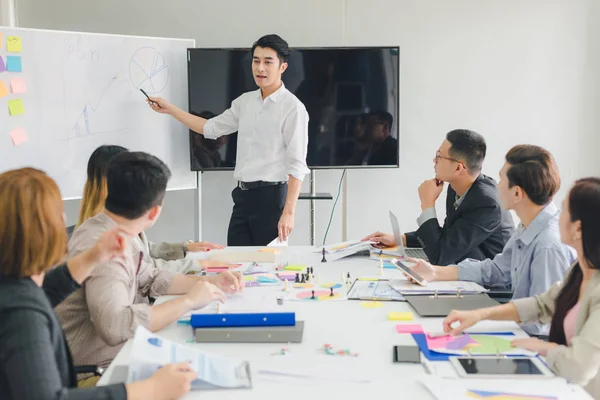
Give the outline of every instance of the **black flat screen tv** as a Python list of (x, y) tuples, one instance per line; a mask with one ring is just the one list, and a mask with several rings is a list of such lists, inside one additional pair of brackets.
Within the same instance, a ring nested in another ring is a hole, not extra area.
[[(353, 168), (390, 168), (399, 167), (399, 47), (345, 47), (341, 48), (296, 48), (292, 52), (282, 79), (287, 89), (294, 93), (305, 106), (309, 115), (307, 165), (312, 169)], [(237, 48), (219, 49), (196, 48), (188, 50), (188, 72), (189, 112), (207, 118), (221, 113), (230, 107), (232, 101), (245, 92), (257, 90), (251, 71), (252, 58), (249, 48)], [(191, 171), (234, 170), (237, 150), (237, 132), (212, 141), (190, 131), (190, 149)]]

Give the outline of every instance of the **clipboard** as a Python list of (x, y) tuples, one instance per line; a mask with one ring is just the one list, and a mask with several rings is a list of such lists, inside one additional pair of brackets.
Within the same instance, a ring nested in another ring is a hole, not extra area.
[[(403, 295), (394, 290), (389, 284), (389, 279), (359, 279), (361, 278), (355, 280), (347, 293), (347, 300), (372, 301), (399, 301), (403, 302), (406, 301)], [(377, 294), (378, 285), (383, 284), (389, 286)], [(371, 289), (368, 288), (369, 285), (375, 286)], [(360, 286), (367, 286), (367, 288), (358, 288)], [(365, 292), (371, 292), (368, 296)]]
[(433, 295), (403, 295), (406, 300), (421, 317), (445, 317), (453, 310), (469, 311), (487, 307), (491, 307), (501, 304), (491, 298), (486, 293), (478, 294), (462, 295), (459, 291), (455, 294)]

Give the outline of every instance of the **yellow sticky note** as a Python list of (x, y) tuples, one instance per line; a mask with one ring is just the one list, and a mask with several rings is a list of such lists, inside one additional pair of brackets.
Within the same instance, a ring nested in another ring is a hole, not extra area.
[(396, 321), (409, 321), (413, 320), (413, 314), (410, 312), (389, 312), (388, 317), (389, 320)]
[(9, 112), (11, 116), (14, 116), (24, 114), (25, 110), (21, 99), (15, 99), (13, 100), (9, 100), (8, 103)]
[(6, 97), (5, 96), (9, 93), (7, 88), (4, 82), (5, 81), (0, 81), (0, 98)]
[(307, 268), (306, 265), (288, 265), (283, 268), (283, 269), (287, 271), (302, 271), (306, 269)]
[(7, 39), (7, 52), (21, 53), (22, 49), (21, 37), (17, 36), (8, 36)]
[(372, 301), (370, 302), (362, 302), (360, 303), (362, 307), (367, 308), (378, 308), (383, 307), (383, 303), (378, 301)]

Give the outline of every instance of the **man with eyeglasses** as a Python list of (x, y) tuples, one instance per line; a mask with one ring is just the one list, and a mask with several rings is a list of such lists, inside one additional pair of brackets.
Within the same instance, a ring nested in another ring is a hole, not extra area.
[[(502, 209), (495, 181), (481, 172), (486, 153), (486, 143), (484, 138), (476, 132), (464, 129), (450, 131), (434, 157), (435, 178), (423, 182), (418, 189), (422, 212), (417, 221), (419, 228), (414, 232), (405, 233), (402, 238), (403, 244), (408, 247), (422, 247), (431, 263), (437, 265), (455, 264), (465, 259), (483, 260), (490, 258), (501, 252), (514, 230), (514, 224), (510, 214)], [(443, 189), (444, 182), (448, 182), (446, 205), (446, 217), (444, 225), (440, 226), (436, 215), (435, 204)], [(377, 242), (380, 247), (395, 246), (394, 235), (377, 232), (363, 239)]]

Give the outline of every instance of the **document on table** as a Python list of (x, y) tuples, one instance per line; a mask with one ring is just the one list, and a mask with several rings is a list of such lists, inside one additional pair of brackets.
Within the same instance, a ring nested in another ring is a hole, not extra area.
[(460, 291), (461, 294), (477, 294), (487, 292), (486, 289), (474, 282), (458, 281), (442, 281), (428, 282), (424, 287), (410, 282), (404, 279), (390, 279), (390, 286), (400, 293), (403, 294), (435, 294), (436, 292), (439, 294), (455, 294)]
[(161, 367), (169, 363), (190, 362), (190, 368), (198, 374), (197, 379), (192, 382), (192, 390), (215, 389), (252, 388), (250, 366), (248, 362), (241, 360), (208, 354), (194, 347), (182, 345), (160, 337), (140, 326), (136, 331), (133, 342), (127, 382), (133, 382), (149, 378)]

